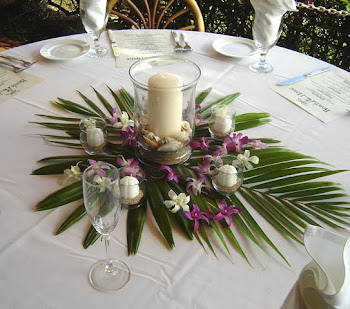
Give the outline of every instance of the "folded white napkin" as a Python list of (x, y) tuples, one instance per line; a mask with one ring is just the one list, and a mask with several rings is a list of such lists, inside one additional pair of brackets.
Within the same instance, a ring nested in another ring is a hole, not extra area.
[(281, 23), (282, 17), (286, 11), (296, 11), (296, 4), (295, 0), (250, 0), (251, 3), (255, 11), (254, 24), (255, 37), (264, 47), (268, 49), (272, 47), (275, 43), (278, 38), (278, 33)]
[(327, 308), (350, 309), (350, 235), (345, 237), (315, 226), (307, 226), (304, 236), (304, 243), (307, 251), (313, 260), (302, 270), (298, 280), (292, 289), (284, 303), (281, 309), (320, 309)]
[(87, 0), (81, 0), (88, 4), (85, 5), (86, 11), (86, 18), (84, 18), (84, 25), (89, 28), (85, 31), (89, 32), (89, 30), (94, 31), (96, 35), (98, 32), (103, 30), (107, 16), (106, 12), (107, 8), (107, 0), (93, 0), (95, 1)]

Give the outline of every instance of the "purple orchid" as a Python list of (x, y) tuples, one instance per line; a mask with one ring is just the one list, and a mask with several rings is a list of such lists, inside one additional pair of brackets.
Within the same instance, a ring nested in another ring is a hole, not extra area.
[(209, 151), (207, 150), (209, 150), (209, 146), (212, 141), (213, 140), (206, 140), (206, 137), (202, 137), (201, 140), (201, 142), (195, 141), (191, 141), (190, 143), (190, 147), (193, 148), (201, 148), (203, 150)]
[(166, 165), (161, 165), (159, 168), (159, 170), (164, 170), (168, 173), (167, 174), (166, 180), (168, 181), (172, 181), (173, 179), (177, 184), (179, 180), (179, 178), (177, 177), (181, 176), (177, 174), (173, 169)]
[(139, 165), (139, 161), (136, 159), (132, 158), (126, 159), (122, 156), (119, 156), (116, 161), (117, 164), (122, 167), (121, 170), (122, 177), (127, 176), (131, 176), (136, 177), (139, 181), (143, 179), (145, 177), (145, 173), (141, 168)]
[(189, 194), (191, 190), (194, 195), (195, 195), (199, 194), (197, 193), (201, 194), (202, 187), (208, 190), (210, 190), (210, 186), (208, 184), (208, 179), (204, 176), (201, 177), (197, 179), (191, 178), (186, 179), (191, 181), (187, 182), (186, 189)]
[(211, 169), (212, 165), (211, 166), (212, 157), (210, 156), (205, 156), (203, 162), (203, 164), (198, 164), (198, 166), (193, 168), (198, 174), (202, 176), (205, 175), (211, 175), (212, 173)]
[(224, 143), (221, 146), (217, 145), (216, 146), (215, 145), (216, 149), (213, 154), (213, 157), (216, 157), (228, 154), (227, 145), (228, 144)]
[(214, 216), (213, 218), (216, 222), (224, 218), (226, 222), (229, 227), (232, 223), (232, 219), (231, 215), (233, 214), (237, 214), (241, 213), (240, 207), (239, 209), (238, 207), (231, 205), (232, 206), (227, 206), (227, 204), (225, 200), (223, 198), (223, 200), (219, 202), (219, 205), (220, 209), (219, 213)]
[(209, 225), (209, 220), (212, 216), (211, 213), (205, 212), (201, 212), (198, 206), (199, 205), (193, 204), (192, 207), (192, 211), (184, 211), (185, 216), (190, 220), (194, 221), (194, 227), (193, 232), (197, 232), (197, 231), (199, 228), (199, 220), (205, 220)]
[(269, 148), (268, 144), (264, 143), (259, 140), (252, 140), (247, 144), (242, 147), (251, 146), (252, 148), (252, 149), (256, 150), (261, 149), (265, 149)]
[(123, 146), (125, 146), (136, 147), (137, 143), (135, 134), (133, 128), (130, 126), (129, 126), (125, 129), (127, 130), (122, 130), (120, 133), (123, 140), (122, 145)]
[(248, 137), (243, 135), (242, 133), (234, 133), (227, 136), (225, 137), (223, 141), (226, 145), (228, 152), (233, 151), (237, 153), (239, 153), (243, 151), (243, 145), (247, 144), (248, 140)]

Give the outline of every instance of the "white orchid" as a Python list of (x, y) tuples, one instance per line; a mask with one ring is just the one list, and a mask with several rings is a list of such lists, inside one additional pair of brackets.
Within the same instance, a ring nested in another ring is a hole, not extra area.
[(71, 168), (69, 169), (65, 169), (64, 172), (65, 179), (62, 181), (62, 185), (66, 185), (73, 182), (74, 181), (78, 181), (81, 179), (82, 173), (78, 165), (81, 162), (78, 162), (75, 166), (71, 166)]
[(185, 211), (190, 211), (188, 204), (190, 200), (190, 196), (188, 196), (184, 193), (180, 193), (178, 196), (173, 190), (169, 190), (168, 194), (171, 199), (172, 200), (168, 200), (164, 201), (165, 206), (172, 212), (175, 213), (181, 208)]
[(94, 182), (101, 187), (100, 190), (100, 192), (104, 192), (107, 188), (110, 189), (111, 187), (111, 179), (108, 177), (102, 177), (98, 175), (95, 175), (93, 181)]
[[(134, 122), (134, 121), (130, 119), (128, 113), (124, 111), (122, 111), (121, 115), (119, 115), (116, 117), (120, 120), (118, 121), (116, 121), (116, 120), (111, 123), (113, 127), (117, 128), (121, 128), (124, 132), (127, 128), (127, 127), (132, 126), (133, 128)], [(115, 119), (115, 115), (113, 115), (114, 117)]]
[(250, 170), (253, 169), (253, 165), (249, 162), (251, 162), (254, 164), (258, 164), (259, 162), (259, 157), (255, 156), (250, 156), (250, 151), (245, 149), (244, 154), (238, 154), (237, 158), (243, 163), (246, 168), (246, 169)]

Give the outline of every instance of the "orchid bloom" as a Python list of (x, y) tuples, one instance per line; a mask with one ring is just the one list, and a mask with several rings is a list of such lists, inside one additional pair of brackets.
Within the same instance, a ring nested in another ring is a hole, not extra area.
[(213, 156), (214, 157), (220, 156), (228, 154), (227, 145), (228, 144), (224, 143), (220, 146), (216, 145), (215, 148), (216, 146), (216, 151), (214, 151)]
[(210, 213), (206, 212), (201, 212), (197, 204), (193, 204), (192, 207), (192, 211), (184, 211), (184, 213), (188, 219), (194, 221), (194, 227), (193, 232), (197, 232), (197, 231), (199, 228), (199, 220), (204, 220), (209, 224)]
[(225, 200), (223, 198), (223, 200), (219, 202), (219, 205), (220, 209), (219, 213), (214, 216), (213, 218), (216, 222), (217, 221), (224, 219), (229, 227), (232, 223), (232, 219), (231, 215), (234, 214), (238, 214), (241, 212), (240, 208), (237, 207), (232, 205), (231, 206), (227, 206), (227, 204)]
[[(122, 111), (120, 115), (118, 111), (115, 107), (112, 112), (112, 114), (111, 125), (116, 128), (121, 128), (123, 132), (124, 131), (126, 130), (128, 126), (132, 126), (134, 125), (134, 121), (130, 119), (129, 118), (128, 112)], [(121, 121), (118, 121), (119, 120)]]
[(202, 137), (201, 140), (201, 142), (195, 141), (191, 141), (190, 143), (190, 147), (193, 148), (198, 148), (198, 147), (204, 150), (208, 151), (209, 149), (209, 145), (212, 141), (213, 140), (208, 140), (207, 142), (206, 137)]
[(237, 158), (243, 163), (246, 168), (246, 169), (250, 170), (253, 169), (253, 165), (249, 162), (251, 162), (254, 164), (258, 164), (259, 162), (259, 157), (255, 156), (250, 156), (250, 152), (249, 150), (245, 150), (244, 154), (238, 154)]
[(165, 199), (164, 204), (171, 212), (175, 213), (182, 208), (185, 211), (189, 211), (189, 206), (186, 204), (188, 204), (190, 200), (190, 196), (186, 196), (186, 194), (185, 193), (181, 193), (178, 195), (172, 190), (171, 189), (168, 193), (168, 194), (171, 199), (172, 200), (166, 200)]
[(243, 145), (247, 144), (248, 140), (248, 137), (246, 136), (241, 136), (244, 134), (240, 133), (234, 133), (227, 136), (224, 138), (224, 142), (226, 145), (228, 152), (233, 151), (237, 153), (239, 153), (243, 151)]
[(136, 147), (137, 143), (134, 131), (132, 127), (128, 125), (126, 129), (121, 131), (120, 133), (123, 140), (122, 145), (123, 146), (125, 146)]
[(93, 181), (97, 183), (100, 187), (101, 185), (100, 192), (104, 192), (106, 189), (111, 187), (111, 179), (108, 177), (106, 177), (106, 173), (104, 170), (100, 169), (99, 169), (94, 177)]
[(203, 120), (203, 116), (202, 115), (198, 113), (201, 109), (202, 107), (198, 104), (196, 104), (195, 107), (195, 113), (196, 111), (195, 120), (195, 125), (199, 125), (202, 121)]
[(79, 165), (80, 162), (78, 162), (75, 166), (71, 166), (71, 168), (69, 169), (65, 169), (64, 172), (65, 178), (62, 182), (62, 185), (66, 185), (73, 182), (75, 180), (77, 181), (81, 179), (82, 173), (78, 165)]
[(159, 168), (159, 170), (164, 170), (168, 173), (167, 174), (166, 180), (168, 181), (170, 181), (174, 180), (177, 184), (179, 180), (178, 177), (180, 176), (170, 167), (166, 165), (161, 165)]
[(188, 192), (191, 190), (194, 195), (201, 194), (202, 187), (207, 189), (210, 190), (210, 186), (207, 183), (207, 178), (203, 176), (197, 179), (191, 178), (187, 178), (187, 181), (189, 181), (186, 186), (187, 193)]
[(248, 144), (244, 145), (243, 148), (249, 146), (247, 147), (251, 146), (252, 148), (252, 149), (256, 150), (261, 149), (265, 149), (269, 148), (268, 144), (264, 143), (259, 140), (251, 140)]
[(139, 180), (143, 179), (144, 175), (144, 172), (139, 165), (139, 161), (137, 159), (131, 158), (130, 158), (126, 160), (123, 156), (119, 156), (116, 161), (117, 164), (122, 167), (122, 176), (131, 176), (135, 177)]
[(94, 171), (96, 171), (104, 168), (105, 169), (110, 169), (110, 166), (106, 165), (105, 162), (101, 161), (96, 161), (92, 159), (88, 159), (88, 164), (92, 166)]
[(205, 175), (211, 175), (212, 173), (211, 169), (212, 165), (211, 166), (212, 157), (210, 156), (205, 156), (203, 162), (203, 164), (198, 164), (198, 166), (193, 168), (198, 174), (202, 176)]

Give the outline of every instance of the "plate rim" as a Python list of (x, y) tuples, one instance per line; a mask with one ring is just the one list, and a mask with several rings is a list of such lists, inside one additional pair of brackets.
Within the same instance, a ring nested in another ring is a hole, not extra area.
[[(232, 36), (230, 37), (224, 37), (214, 40), (212, 44), (213, 49), (220, 54), (230, 57), (235, 58), (245, 58), (250, 57), (257, 53), (258, 51), (254, 43), (254, 41), (248, 38), (240, 37), (236, 37)], [(249, 46), (253, 48), (253, 52), (247, 55), (241, 55), (225, 53), (224, 51), (218, 49), (216, 45), (217, 45), (219, 41), (228, 42), (234, 42), (238, 43), (239, 42)]]
[[(90, 47), (89, 43), (83, 40), (75, 39), (62, 39), (52, 42), (50, 42), (41, 47), (40, 52), (41, 56), (42, 56), (47, 59), (54, 60), (69, 60), (78, 58), (84, 55), (89, 51)], [(49, 55), (45, 50), (51, 47), (52, 46), (66, 45), (71, 44), (69, 43), (81, 46), (83, 48), (83, 52), (77, 56), (71, 57), (60, 57)]]

